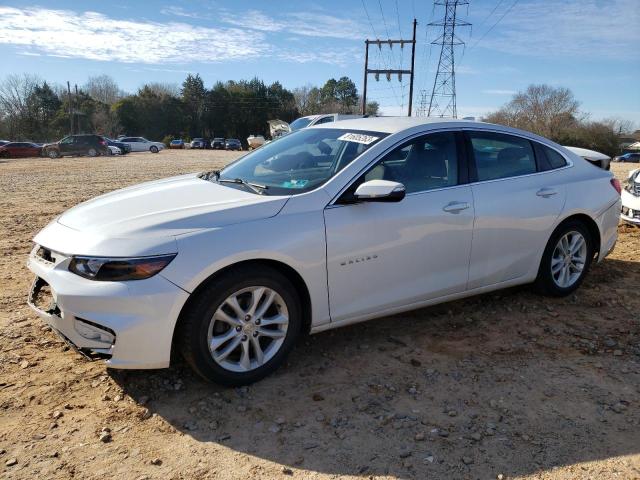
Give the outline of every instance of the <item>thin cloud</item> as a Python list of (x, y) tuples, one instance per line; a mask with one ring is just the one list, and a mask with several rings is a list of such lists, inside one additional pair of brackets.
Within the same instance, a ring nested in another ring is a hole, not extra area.
[[(569, 2), (562, 0), (549, 0), (544, 2), (534, 1), (519, 4), (483, 39), (479, 41), (478, 46), (513, 54), (551, 58), (563, 57), (620, 58), (639, 57), (640, 31), (637, 27), (640, 22), (640, 10), (637, 0), (612, 0), (604, 3), (596, 0), (588, 0)], [(495, 15), (496, 21), (504, 11), (500, 10)], [(494, 23), (493, 17), (484, 29)], [(470, 43), (475, 48), (473, 39)], [(482, 32), (477, 37), (481, 38)]]
[(491, 95), (514, 95), (518, 92), (514, 90), (502, 89), (488, 89), (482, 91), (483, 93)]
[(263, 33), (235, 28), (205, 28), (177, 22), (164, 23), (145, 21), (119, 20), (94, 12), (77, 12), (39, 8), (20, 9), (9, 7), (0, 7), (0, 43), (21, 46), (24, 54), (42, 53), (51, 56), (131, 63), (157, 64), (162, 63), (212, 62), (257, 57), (266, 52), (269, 47), (265, 44)]
[(203, 18), (202, 14), (187, 11), (180, 7), (172, 6), (166, 6), (168, 7), (163, 7), (160, 11), (161, 14), (169, 16), (174, 16), (197, 19), (198, 18)]
[(250, 10), (239, 15), (228, 11), (223, 11), (220, 16), (221, 20), (229, 24), (249, 29), (266, 32), (283, 32), (302, 36), (334, 38), (354, 40), (363, 40), (366, 36), (366, 31), (363, 25), (351, 19), (314, 12), (297, 12), (282, 14), (278, 19), (269, 16), (258, 10)]

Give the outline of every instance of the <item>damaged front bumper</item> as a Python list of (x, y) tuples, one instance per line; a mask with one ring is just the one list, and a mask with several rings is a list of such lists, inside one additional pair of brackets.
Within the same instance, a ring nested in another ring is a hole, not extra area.
[(61, 338), (77, 351), (90, 359), (103, 358), (109, 367), (135, 369), (169, 367), (173, 332), (179, 313), (189, 295), (159, 274), (145, 280), (122, 282), (107, 282), (88, 280), (68, 271), (71, 256), (54, 252), (36, 245), (28, 259), (27, 265), (36, 277), (29, 293), (28, 304)]

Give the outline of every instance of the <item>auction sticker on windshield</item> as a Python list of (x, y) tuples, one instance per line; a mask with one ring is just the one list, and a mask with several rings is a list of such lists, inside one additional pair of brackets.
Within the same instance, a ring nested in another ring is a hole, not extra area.
[(346, 133), (338, 138), (337, 140), (347, 141), (359, 143), (367, 145), (379, 139), (379, 137), (364, 134), (352, 133)]

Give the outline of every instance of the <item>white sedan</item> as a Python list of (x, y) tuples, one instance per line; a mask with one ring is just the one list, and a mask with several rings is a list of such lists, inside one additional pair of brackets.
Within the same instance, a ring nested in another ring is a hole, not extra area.
[(104, 358), (112, 368), (160, 368), (169, 366), (172, 348), (180, 352), (202, 377), (228, 385), (240, 385), (258, 380), (279, 367), (302, 333), (314, 333), (358, 322), (520, 284), (533, 283), (538, 291), (555, 296), (569, 295), (581, 284), (592, 263), (602, 261), (615, 245), (620, 207), (620, 185), (610, 172), (594, 168), (577, 155), (548, 140), (520, 130), (476, 122), (382, 117), (338, 122), (297, 131), (248, 154), (223, 170), (164, 179), (109, 193), (79, 205), (60, 215), (38, 234), (27, 264), (36, 277), (29, 302), (44, 320), (82, 352)]
[(621, 218), (627, 222), (635, 225), (640, 226), (640, 169), (637, 169), (629, 172), (626, 186), (622, 192), (622, 207)]
[(130, 146), (132, 152), (139, 152), (148, 151), (152, 153), (157, 153), (165, 148), (165, 145), (161, 142), (154, 142), (147, 139), (143, 137), (124, 137), (117, 140), (122, 143), (124, 143)]

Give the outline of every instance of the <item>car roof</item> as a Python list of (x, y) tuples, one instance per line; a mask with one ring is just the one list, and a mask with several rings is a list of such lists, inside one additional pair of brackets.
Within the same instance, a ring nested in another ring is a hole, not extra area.
[(370, 117), (366, 118), (348, 119), (334, 122), (317, 125), (308, 128), (334, 128), (376, 131), (388, 133), (395, 133), (413, 127), (421, 125), (431, 125), (435, 127), (439, 123), (443, 126), (453, 126), (452, 124), (470, 125), (475, 124), (488, 126), (488, 123), (467, 120), (440, 118), (416, 117)]

